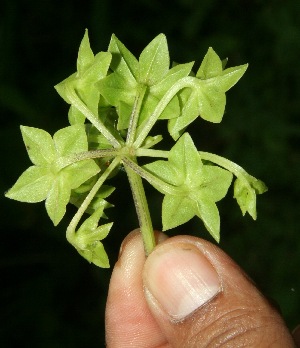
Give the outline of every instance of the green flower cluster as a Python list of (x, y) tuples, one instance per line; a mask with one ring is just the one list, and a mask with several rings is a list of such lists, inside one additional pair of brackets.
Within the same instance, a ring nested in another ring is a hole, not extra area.
[[(101, 267), (109, 267), (109, 261), (101, 241), (110, 231), (112, 223), (98, 226), (100, 218), (105, 218), (104, 209), (113, 206), (105, 200), (115, 189), (105, 184), (106, 180), (118, 173), (118, 167), (123, 166), (128, 176), (144, 242), (146, 255), (155, 247), (155, 240), (142, 179), (146, 180), (164, 195), (162, 206), (162, 219), (163, 231), (183, 224), (196, 216), (200, 218), (211, 235), (218, 241), (220, 237), (220, 217), (216, 203), (225, 196), (235, 175), (234, 195), (244, 215), (247, 211), (256, 220), (256, 195), (267, 191), (264, 183), (251, 176), (235, 163), (217, 155), (198, 151), (186, 129), (199, 117), (209, 122), (220, 123), (224, 114), (227, 91), (238, 82), (247, 69), (247, 64), (226, 69), (227, 60), (222, 61), (210, 47), (195, 74), (192, 70), (194, 62), (171, 65), (166, 37), (162, 33), (153, 39), (142, 52), (138, 60), (113, 34), (107, 51), (93, 55), (86, 31), (79, 49), (76, 72), (55, 87), (60, 96), (70, 105), (68, 117), (70, 125), (56, 132), (53, 137), (44, 130), (25, 126), (21, 127), (22, 137), (32, 164), (20, 177), (12, 188), (6, 193), (6, 197), (29, 203), (45, 201), (47, 213), (56, 226), (64, 216), (68, 202), (77, 206), (78, 210), (67, 228), (67, 239), (85, 259)], [(175, 143), (169, 152), (152, 148), (162, 140), (162, 136), (150, 134), (154, 125), (161, 120), (166, 120), (168, 130)], [(142, 167), (137, 163), (140, 156), (161, 158)], [(89, 216), (78, 227), (85, 211)]]

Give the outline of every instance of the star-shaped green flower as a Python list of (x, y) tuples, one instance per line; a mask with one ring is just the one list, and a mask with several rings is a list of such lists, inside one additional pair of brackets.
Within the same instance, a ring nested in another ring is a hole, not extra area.
[[(95, 87), (95, 83), (106, 76), (111, 62), (112, 56), (110, 52), (100, 52), (94, 55), (92, 49), (91, 49), (87, 30), (86, 32), (80, 46), (78, 54), (77, 65), (77, 71), (54, 87), (65, 101), (70, 104), (68, 93), (66, 89), (67, 86), (76, 91), (80, 98), (89, 108), (95, 115), (98, 115), (98, 109), (100, 96), (100, 92)], [(71, 105), (69, 113), (69, 120), (71, 124), (84, 123), (85, 117), (78, 109)]]
[[(111, 68), (113, 72), (98, 82), (97, 86), (101, 94), (109, 103), (117, 108), (119, 117), (118, 124), (118, 129), (127, 129), (129, 124), (129, 120), (138, 90), (145, 86), (146, 90), (139, 120), (139, 125), (151, 115), (160, 100), (172, 85), (179, 79), (188, 75), (192, 69), (193, 63), (181, 64), (175, 66), (169, 70), (170, 61), (167, 43), (165, 35), (159, 34), (155, 39), (150, 42), (140, 55), (138, 60), (118, 39), (115, 35), (112, 36), (108, 50), (112, 55)], [(159, 119), (170, 119), (179, 116), (180, 110), (179, 99), (175, 96), (170, 102), (161, 115)]]
[(232, 173), (217, 166), (203, 164), (200, 156), (189, 134), (185, 133), (177, 142), (170, 151), (168, 161), (159, 160), (144, 166), (144, 168), (164, 182), (170, 185), (171, 189), (163, 189), (163, 185), (153, 185), (165, 195), (162, 206), (162, 215), (163, 229), (168, 230), (184, 223), (197, 216), (201, 219), (212, 236), (218, 241), (220, 233), (220, 219), (218, 209), (215, 202), (219, 201), (225, 196), (232, 181)]
[(66, 211), (66, 206), (70, 200), (71, 190), (77, 188), (93, 176), (97, 174), (100, 170), (94, 160), (84, 160), (73, 163), (61, 169), (58, 164), (61, 160), (68, 157), (88, 150), (88, 145), (84, 125), (74, 125), (62, 129), (55, 133), (53, 137), (47, 132), (41, 129), (31, 127), (21, 126), (21, 130), (24, 142), (30, 159), (34, 165), (28, 168), (19, 178), (12, 188), (6, 193), (6, 197), (24, 202), (33, 203), (40, 202), (46, 199), (46, 209), (55, 226), (60, 222)]
[(103, 212), (104, 206), (101, 206), (88, 218), (84, 221), (76, 233), (72, 242), (72, 243), (79, 253), (82, 256), (91, 263), (103, 268), (109, 268), (109, 260), (103, 245), (101, 241), (107, 236), (113, 224), (114, 223), (109, 223), (102, 225), (98, 226), (99, 219), (103, 216)]

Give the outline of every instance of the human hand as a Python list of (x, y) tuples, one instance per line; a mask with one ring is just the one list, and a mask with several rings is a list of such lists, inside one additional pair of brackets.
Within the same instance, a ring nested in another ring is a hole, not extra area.
[(158, 245), (149, 256), (145, 258), (142, 240), (138, 231), (133, 231), (126, 238), (122, 245), (119, 259), (114, 268), (110, 284), (106, 310), (106, 339), (108, 348), (120, 347), (153, 348), (178, 347), (182, 348), (205, 347), (274, 347), (283, 348), (296, 347), (293, 339), (278, 312), (258, 290), (245, 273), (222, 251), (214, 245), (202, 239), (189, 236), (179, 236), (168, 239), (163, 233), (157, 233)]

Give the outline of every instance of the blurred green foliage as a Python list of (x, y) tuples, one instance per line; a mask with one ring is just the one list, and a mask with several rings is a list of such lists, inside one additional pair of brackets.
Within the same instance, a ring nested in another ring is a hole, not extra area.
[[(178, 63), (196, 59), (198, 66), (208, 47), (212, 46), (220, 56), (229, 58), (229, 67), (249, 62), (250, 66), (245, 76), (229, 94), (225, 117), (220, 126), (199, 121), (199, 128), (189, 129), (199, 149), (217, 153), (238, 163), (269, 186), (269, 192), (258, 198), (258, 219), (255, 223), (248, 217), (243, 218), (230, 196), (220, 206), (222, 223), (221, 245), (250, 275), (262, 290), (278, 304), (290, 328), (299, 323), (300, 303), (300, 280), (299, 276), (300, 254), (299, 198), (300, 194), (299, 152), (300, 72), (298, 65), (300, 50), (300, 8), (298, 0), (243, 0), (218, 1), (214, 0), (173, 0), (172, 4), (156, 0), (92, 1), (65, 1), (3, 0), (0, 6), (0, 104), (1, 126), (0, 132), (2, 160), (0, 182), (2, 192), (8, 189), (29, 163), (19, 130), (19, 124), (47, 129), (52, 134), (59, 128), (67, 125), (67, 107), (52, 87), (74, 71), (79, 44), (84, 34), (84, 29), (88, 27), (94, 52), (106, 50), (111, 34), (115, 33), (137, 56), (143, 47), (161, 31), (167, 35), (171, 57)], [(104, 345), (104, 311), (110, 272), (91, 266), (75, 252), (65, 239), (66, 217), (58, 228), (54, 228), (47, 216), (43, 204), (31, 205), (8, 200), (1, 198), (1, 254), (0, 259), (1, 281), (1, 312), (0, 347), (16, 347), (23, 345), (33, 347), (84, 347), (94, 344)], [(115, 224), (105, 244), (113, 265), (116, 260), (119, 246), (125, 235), (138, 225), (133, 205), (126, 204), (120, 212), (117, 207), (130, 194), (124, 172), (118, 180), (119, 189), (113, 196), (115, 207), (108, 212)], [(155, 227), (161, 229), (160, 214), (161, 197), (146, 185)], [(209, 238), (200, 222), (193, 221), (178, 231)], [(75, 213), (71, 206), (67, 214)]]

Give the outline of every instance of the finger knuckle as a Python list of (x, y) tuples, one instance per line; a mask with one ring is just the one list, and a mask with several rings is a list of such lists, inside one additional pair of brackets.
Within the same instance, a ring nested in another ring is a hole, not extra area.
[(220, 347), (225, 348), (254, 347), (258, 347), (262, 348), (267, 347), (282, 347), (282, 329), (281, 331), (282, 323), (277, 323), (275, 318), (271, 316), (263, 316), (254, 309), (251, 311), (241, 308), (222, 314), (216, 320), (209, 323), (203, 331), (203, 321), (198, 327), (198, 329), (202, 326), (201, 330), (193, 329), (193, 332), (190, 332), (188, 338), (185, 342), (185, 347), (192, 347), (215, 348)]

